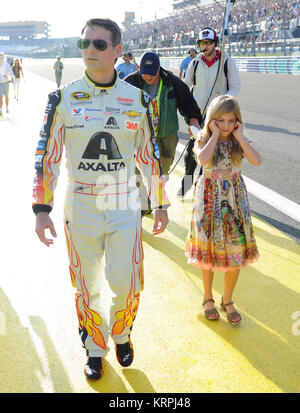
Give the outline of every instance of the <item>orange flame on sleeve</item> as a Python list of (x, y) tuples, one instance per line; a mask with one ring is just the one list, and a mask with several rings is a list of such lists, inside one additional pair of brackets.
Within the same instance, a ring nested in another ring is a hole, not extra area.
[[(53, 128), (55, 127), (57, 112), (51, 129), (50, 136), (53, 136), (53, 147), (51, 153), (47, 154), (44, 159), (44, 176), (43, 185), (45, 189), (45, 199), (43, 203), (50, 205), (53, 199), (53, 193), (54, 189), (53, 186), (56, 176), (53, 170), (52, 165), (56, 165), (61, 161), (63, 149), (63, 131), (64, 125), (59, 129), (57, 135), (57, 139), (53, 134)], [(49, 139), (49, 144), (51, 141)]]

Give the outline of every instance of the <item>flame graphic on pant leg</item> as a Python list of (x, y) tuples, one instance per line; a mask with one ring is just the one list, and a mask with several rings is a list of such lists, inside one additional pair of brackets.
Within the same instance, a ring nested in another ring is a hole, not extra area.
[(89, 293), (86, 287), (84, 279), (81, 270), (81, 264), (79, 255), (75, 248), (70, 231), (65, 223), (65, 232), (70, 265), (69, 266), (72, 284), (77, 290), (75, 297), (76, 309), (79, 322), (81, 329), (85, 329), (96, 345), (97, 344), (100, 348), (106, 349), (105, 341), (99, 328), (102, 324), (102, 320), (99, 314), (89, 308)]
[(132, 269), (131, 286), (130, 291), (127, 298), (126, 305), (126, 309), (116, 312), (115, 316), (117, 320), (114, 325), (112, 330), (112, 334), (115, 335), (121, 334), (124, 330), (125, 326), (129, 328), (133, 323), (136, 316), (139, 304), (140, 296), (140, 292), (136, 290), (137, 279), (138, 280), (142, 291), (144, 283), (143, 266), (143, 249), (141, 239), (141, 231), (136, 230), (136, 235), (133, 252), (132, 259)]

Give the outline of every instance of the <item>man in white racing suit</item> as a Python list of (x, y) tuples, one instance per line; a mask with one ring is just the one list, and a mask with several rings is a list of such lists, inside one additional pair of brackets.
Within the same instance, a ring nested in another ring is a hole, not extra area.
[[(41, 241), (49, 247), (54, 241), (46, 237), (45, 230), (49, 229), (52, 235), (56, 236), (55, 228), (49, 214), (53, 206), (53, 196), (57, 181), (64, 146), (66, 151), (69, 181), (65, 201), (65, 231), (69, 257), (71, 280), (77, 291), (75, 300), (81, 338), (87, 351), (88, 360), (84, 370), (88, 378), (96, 379), (101, 377), (103, 370), (102, 360), (108, 352), (108, 334), (112, 336), (116, 349), (117, 359), (122, 366), (127, 367), (132, 363), (134, 354), (130, 336), (132, 325), (136, 315), (143, 283), (143, 251), (141, 235), (141, 213), (139, 196), (135, 178), (135, 166), (138, 165), (146, 184), (154, 213), (153, 236), (163, 232), (168, 223), (167, 209), (169, 202), (164, 190), (164, 183), (148, 105), (150, 99), (148, 95), (118, 78), (113, 65), (122, 52), (120, 30), (117, 24), (108, 19), (90, 19), (85, 26), (77, 46), (81, 48), (86, 71), (81, 78), (50, 94), (36, 152), (33, 209), (36, 215), (36, 231)], [(100, 291), (101, 278), (105, 274), (113, 294), (108, 321), (100, 309), (101, 296)], [(101, 268), (104, 260), (105, 267)]]

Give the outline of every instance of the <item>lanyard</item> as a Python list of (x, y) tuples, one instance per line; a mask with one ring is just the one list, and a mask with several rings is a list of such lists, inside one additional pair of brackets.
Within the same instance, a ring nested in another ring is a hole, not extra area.
[(151, 101), (151, 105), (150, 107), (153, 120), (154, 127), (155, 131), (157, 131), (159, 123), (160, 107), (160, 97), (162, 89), (162, 85), (163, 85), (162, 79), (160, 79), (160, 82), (157, 97)]

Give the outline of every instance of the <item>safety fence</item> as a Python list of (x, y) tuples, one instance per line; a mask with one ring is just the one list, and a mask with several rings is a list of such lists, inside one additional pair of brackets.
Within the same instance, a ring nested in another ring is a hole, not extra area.
[(285, 74), (300, 75), (300, 57), (268, 57), (262, 58), (250, 57), (245, 58), (234, 58), (239, 71), (253, 72), (258, 73), (264, 73)]
[[(294, 75), (300, 75), (300, 57), (237, 57), (233, 57), (236, 63), (238, 70), (242, 71), (258, 73), (289, 74)], [(161, 65), (166, 69), (173, 70), (179, 68), (182, 58), (174, 57), (160, 57)]]

